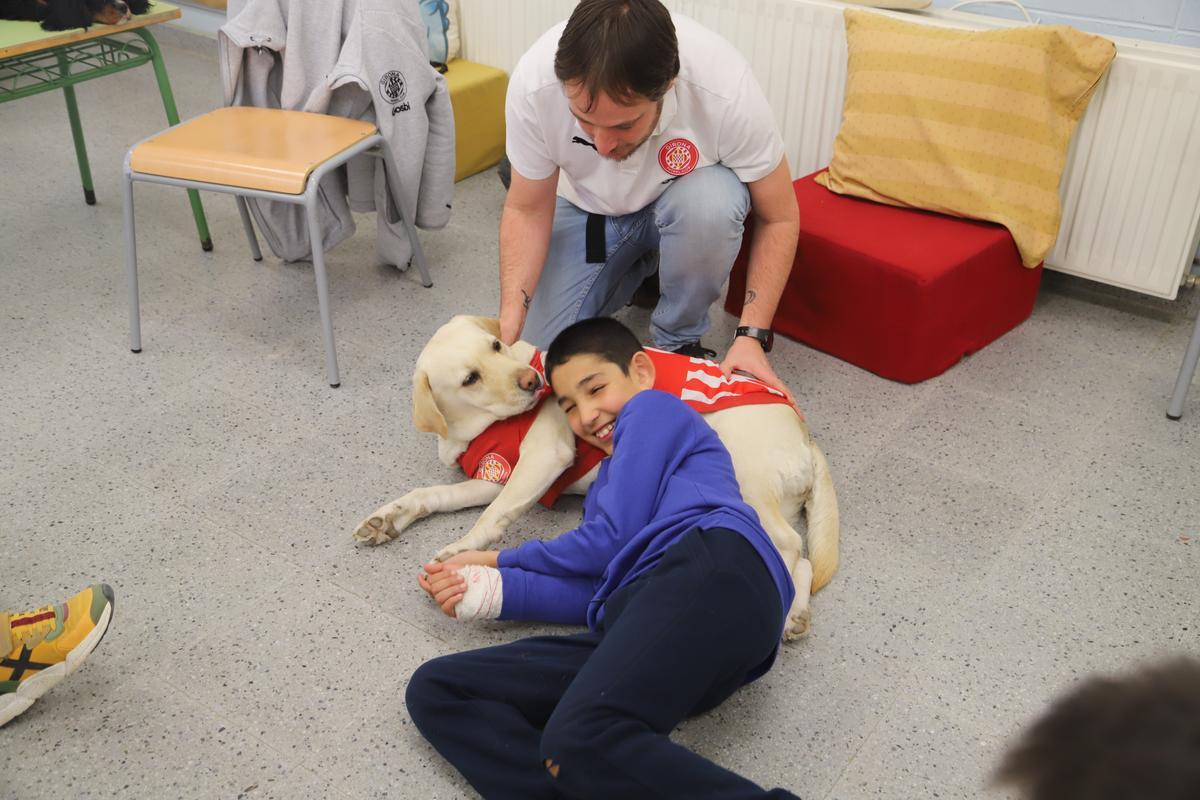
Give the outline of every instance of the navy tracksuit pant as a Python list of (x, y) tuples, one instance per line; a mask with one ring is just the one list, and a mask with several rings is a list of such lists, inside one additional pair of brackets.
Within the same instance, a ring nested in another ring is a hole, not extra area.
[[(747, 680), (769, 668), (779, 643), (784, 618), (778, 591), (759, 555), (741, 535), (724, 529), (696, 530), (666, 550), (653, 570), (614, 593), (606, 602), (600, 630), (576, 635), (539, 637), (433, 659), (414, 672), (405, 696), (410, 715), (423, 735), (485, 798), (525, 800), (544, 798), (722, 798), (795, 798), (783, 789), (768, 791), (669, 740), (668, 735), (681, 720), (716, 707)], [(544, 762), (548, 759), (559, 766), (557, 778), (551, 777)]]

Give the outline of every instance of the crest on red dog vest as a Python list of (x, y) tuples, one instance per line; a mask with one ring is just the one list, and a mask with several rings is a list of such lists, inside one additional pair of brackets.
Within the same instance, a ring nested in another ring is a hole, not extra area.
[(698, 165), (699, 155), (697, 146), (686, 138), (676, 138), (667, 142), (660, 148), (658, 156), (660, 167), (669, 174), (677, 177), (688, 174)]
[(495, 452), (489, 452), (480, 459), (472, 478), (502, 484), (506, 483), (512, 472), (512, 468), (508, 461), (501, 455)]

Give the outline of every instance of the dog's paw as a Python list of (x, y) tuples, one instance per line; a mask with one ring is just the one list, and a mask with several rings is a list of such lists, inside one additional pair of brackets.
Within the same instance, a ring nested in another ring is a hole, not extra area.
[(784, 639), (790, 641), (807, 636), (810, 631), (811, 625), (811, 609), (806, 608), (790, 613), (787, 620), (784, 631)]
[(474, 549), (467, 544), (460, 541), (447, 546), (441, 549), (433, 558), (433, 562), (443, 562), (458, 554), (469, 550)]
[(373, 545), (383, 544), (394, 539), (415, 521), (430, 514), (427, 502), (423, 502), (423, 496), (418, 490), (410, 493), (399, 499), (380, 508), (357, 526), (352, 535), (355, 540), (362, 543)]
[(395, 539), (398, 534), (393, 525), (390, 514), (376, 514), (363, 521), (354, 531), (352, 535), (356, 542), (371, 545), (380, 545)]

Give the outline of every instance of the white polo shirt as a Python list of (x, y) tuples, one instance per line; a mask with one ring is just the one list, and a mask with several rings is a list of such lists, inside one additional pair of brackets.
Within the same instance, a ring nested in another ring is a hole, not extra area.
[(657, 198), (674, 179), (698, 168), (720, 163), (729, 168), (745, 183), (764, 178), (780, 164), (785, 148), (771, 109), (746, 60), (730, 43), (689, 18), (672, 13), (679, 47), (681, 72), (663, 99), (662, 115), (651, 137), (626, 160), (618, 162), (600, 157), (572, 114), (563, 87), (554, 74), (554, 58), (565, 21), (543, 34), (518, 62), (509, 81), (506, 103), (506, 151), (514, 169), (527, 179), (545, 179), (561, 168), (557, 194), (585, 211), (614, 217), (642, 210)]

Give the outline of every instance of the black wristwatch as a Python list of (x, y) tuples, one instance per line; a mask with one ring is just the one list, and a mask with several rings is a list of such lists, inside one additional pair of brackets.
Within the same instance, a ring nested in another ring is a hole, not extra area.
[(750, 326), (741, 326), (735, 329), (735, 338), (742, 336), (750, 337), (756, 339), (760, 344), (764, 352), (770, 352), (773, 346), (774, 336), (772, 330)]

